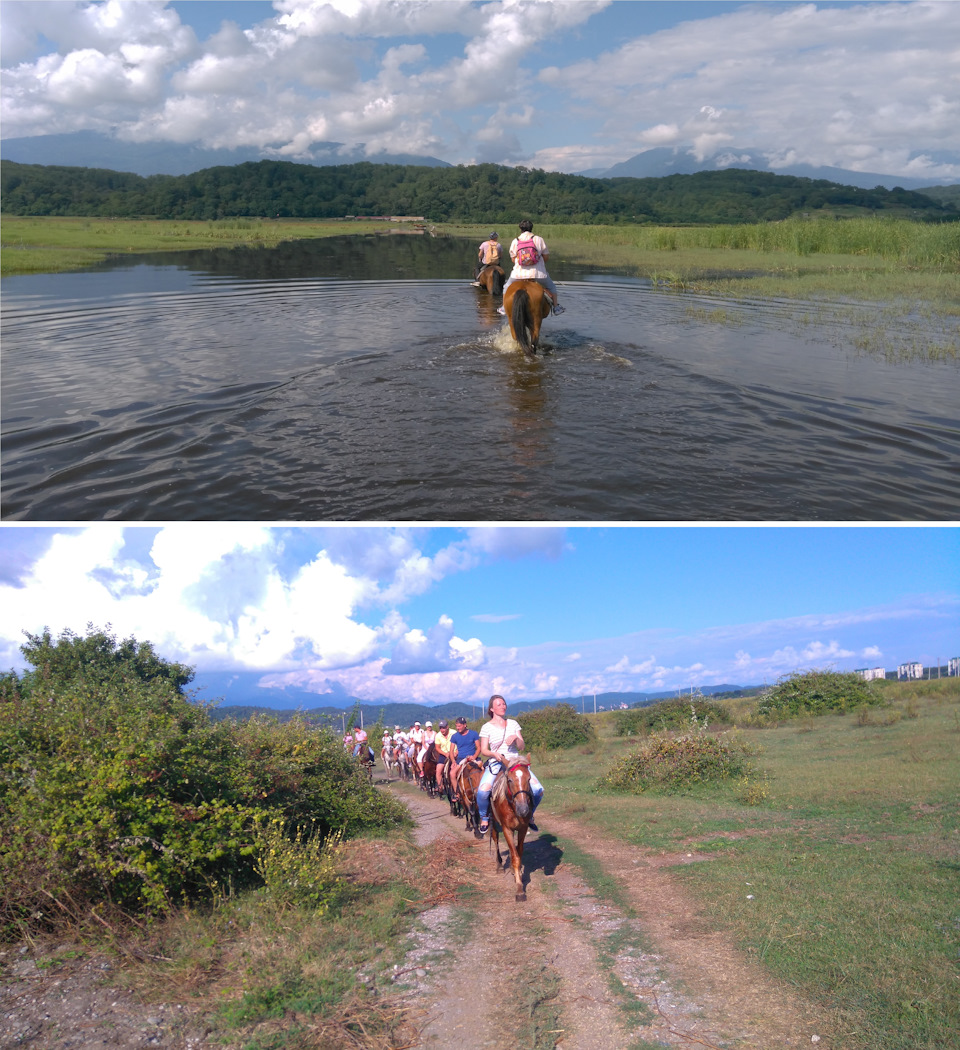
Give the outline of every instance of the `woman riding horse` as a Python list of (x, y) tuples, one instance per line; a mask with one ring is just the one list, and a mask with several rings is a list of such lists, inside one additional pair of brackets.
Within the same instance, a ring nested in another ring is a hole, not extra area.
[[(512, 241), (510, 248), (510, 256), (513, 261), (513, 269), (509, 278), (504, 286), (504, 296), (514, 281), (539, 281), (548, 290), (555, 315), (564, 311), (559, 303), (557, 287), (546, 269), (546, 259), (549, 255), (549, 249), (541, 236), (532, 234), (533, 226), (531, 220), (525, 219), (519, 223), (520, 235)], [(505, 302), (503, 312), (509, 317)]]
[[(506, 718), (506, 701), (500, 694), (491, 697), (488, 709), (489, 720), (480, 730), (480, 756), (487, 759), (487, 766), (477, 792), (477, 799), (481, 822), (479, 830), (483, 833), (489, 828), (490, 798), (494, 781), (503, 766), (519, 758), (524, 745), (520, 725), (515, 720)], [(532, 819), (533, 813), (542, 799), (543, 787), (531, 772), (530, 781), (533, 803), (529, 825), (533, 831), (539, 830)]]

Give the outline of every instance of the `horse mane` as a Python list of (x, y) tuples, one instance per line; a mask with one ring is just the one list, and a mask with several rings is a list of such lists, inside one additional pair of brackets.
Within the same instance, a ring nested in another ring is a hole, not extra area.
[(508, 771), (518, 766), (530, 766), (530, 761), (528, 757), (523, 755), (512, 757), (509, 763), (501, 764), (501, 770), (496, 776), (491, 792), (491, 798), (494, 800), (500, 800), (505, 796), (507, 788)]

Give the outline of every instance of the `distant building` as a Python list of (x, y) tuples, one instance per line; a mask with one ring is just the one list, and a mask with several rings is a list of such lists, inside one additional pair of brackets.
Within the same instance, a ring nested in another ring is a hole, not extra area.
[(859, 675), (866, 681), (878, 679), (882, 680), (886, 678), (886, 670), (882, 667), (858, 669), (853, 672)]
[(947, 667), (947, 673), (949, 677), (960, 676), (960, 657), (950, 658)]
[(905, 680), (919, 680), (923, 678), (923, 666), (920, 662), (903, 663), (898, 666), (898, 679), (902, 681)]

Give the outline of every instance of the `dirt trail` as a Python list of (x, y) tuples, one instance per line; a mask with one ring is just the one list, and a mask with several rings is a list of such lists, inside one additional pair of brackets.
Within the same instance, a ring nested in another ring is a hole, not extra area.
[[(774, 1050), (800, 1046), (831, 1047), (822, 1017), (735, 948), (727, 936), (715, 930), (670, 871), (670, 867), (697, 859), (695, 854), (653, 855), (585, 830), (573, 820), (544, 816), (538, 834), (528, 838), (524, 859), (529, 880), (526, 904), (514, 902), (512, 874), (498, 874), (486, 842), (476, 848), (476, 863), (487, 872), (470, 932), (452, 962), (439, 962), (445, 931), (456, 916), (449, 904), (424, 915), (424, 931), (413, 935), (411, 953), (429, 968), (410, 993), (415, 1006), (429, 1017), (418, 1044), (427, 1050), (456, 1045), (459, 1050), (483, 1050), (504, 1045), (585, 1050), (636, 1047), (703, 1047), (727, 1050)], [(597, 859), (629, 899), (632, 915), (596, 895), (562, 854), (565, 839)], [(445, 804), (404, 789), (399, 790), (418, 822), (418, 836), (425, 847), (441, 834), (464, 838), (463, 823), (449, 816)], [(528, 1022), (523, 1043), (510, 1040), (519, 1019)]]

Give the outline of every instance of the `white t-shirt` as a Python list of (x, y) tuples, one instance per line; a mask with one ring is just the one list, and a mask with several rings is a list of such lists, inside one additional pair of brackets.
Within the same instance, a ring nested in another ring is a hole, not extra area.
[(515, 740), (504, 747), (504, 741), (508, 738), (522, 733), (519, 723), (509, 717), (506, 721), (506, 727), (502, 728), (496, 725), (493, 721), (489, 721), (483, 725), (479, 733), (481, 740), (486, 739), (488, 750), (503, 753), (511, 757), (520, 755)]
[[(514, 264), (510, 277), (514, 279), (535, 279), (549, 276), (546, 266), (544, 256), (549, 251), (543, 239), (538, 235), (524, 233), (519, 237), (512, 240), (509, 251)], [(524, 268), (519, 265), (516, 259), (517, 245), (520, 239), (525, 241), (532, 240), (536, 247), (539, 255), (538, 261), (535, 267)]]

